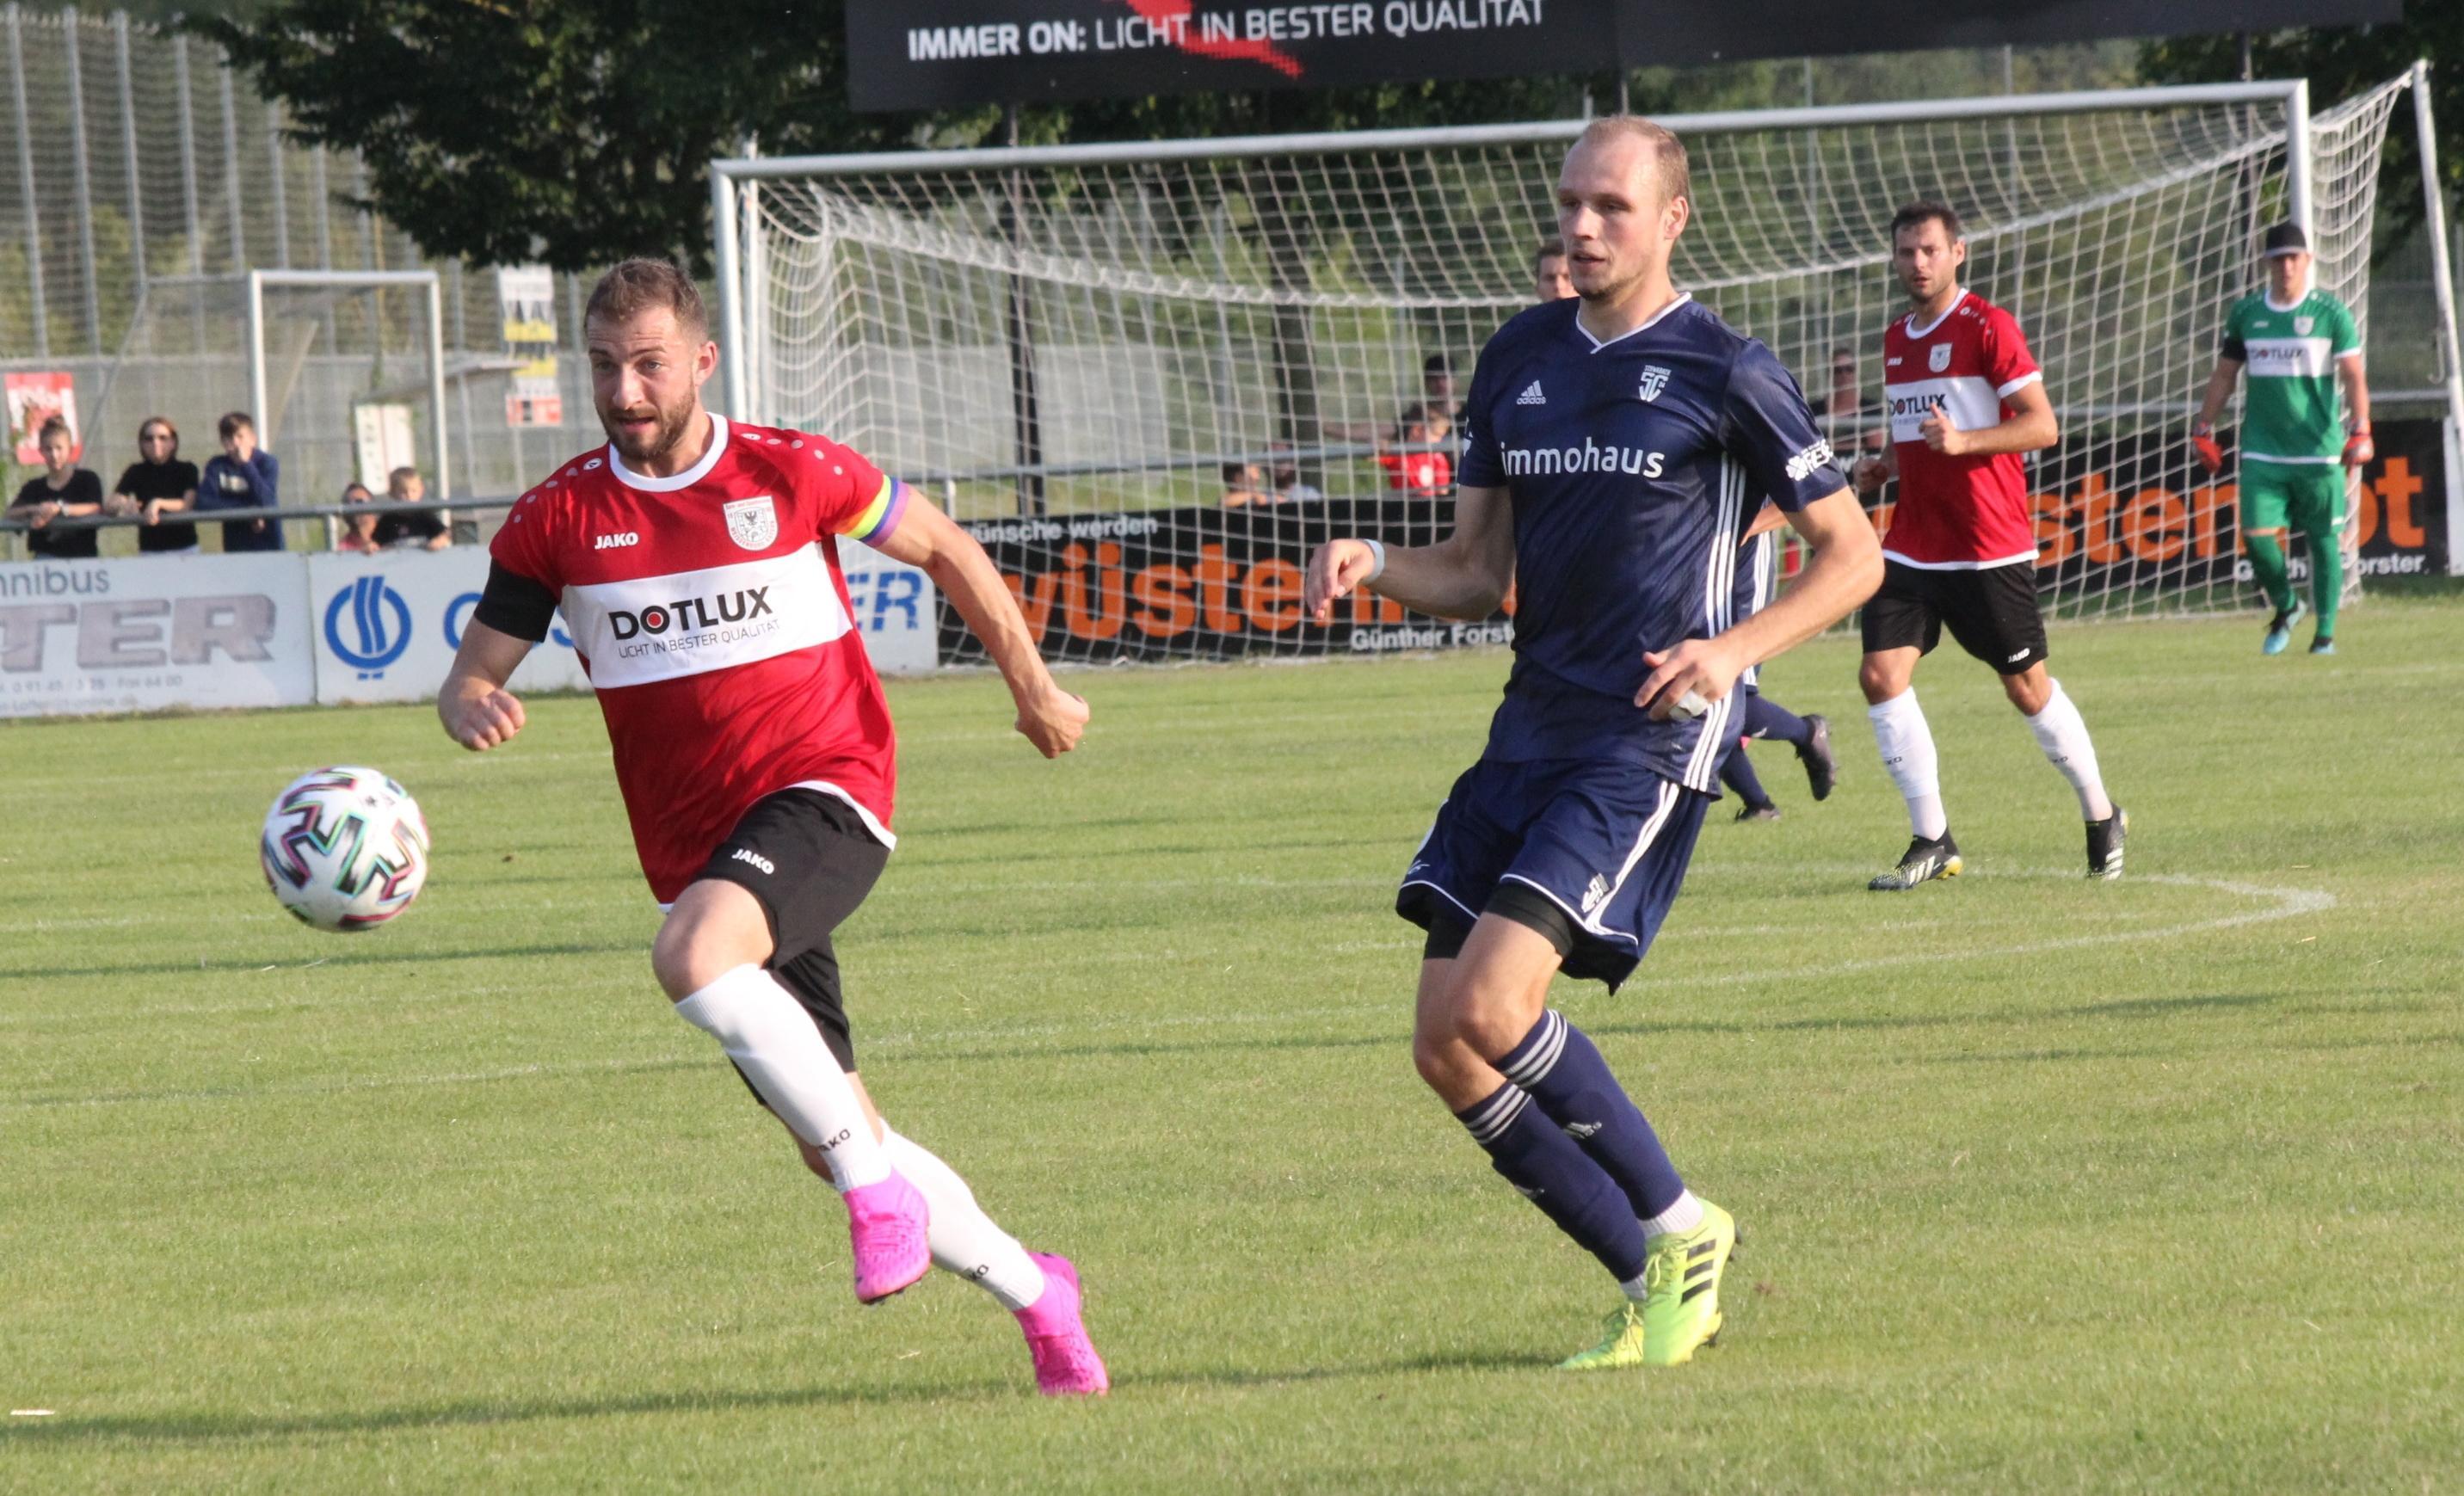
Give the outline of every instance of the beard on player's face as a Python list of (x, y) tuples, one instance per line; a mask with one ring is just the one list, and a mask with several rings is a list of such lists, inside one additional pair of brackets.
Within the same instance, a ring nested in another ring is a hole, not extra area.
[[(688, 436), (697, 405), (695, 391), (689, 387), (666, 407), (643, 398), (626, 406), (598, 405), (598, 414), (610, 439), (622, 456), (635, 469), (665, 456)], [(650, 422), (648, 427), (627, 423)]]

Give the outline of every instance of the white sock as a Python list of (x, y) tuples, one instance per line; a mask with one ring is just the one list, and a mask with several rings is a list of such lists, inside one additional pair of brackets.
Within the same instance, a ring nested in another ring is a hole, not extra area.
[(2057, 680), (2053, 680), (2047, 706), (2027, 720), (2045, 757), (2075, 787), (2084, 818), (2090, 821), (2101, 821), (2113, 815), (2113, 807), (2102, 787), (2096, 755), (2084, 719)]
[(1641, 1223), (1646, 1240), (1668, 1234), (1683, 1234), (1698, 1229), (1703, 1221), (1702, 1202), (1686, 1189), (1669, 1207), (1658, 1216), (1642, 1220)]
[(964, 1180), (941, 1159), (909, 1138), (886, 1129), (884, 1144), (893, 1166), (927, 1198), (930, 1208), (928, 1244), (935, 1266), (981, 1286), (1006, 1309), (1015, 1311), (1029, 1308), (1045, 1287), (1043, 1271), (1016, 1240), (1004, 1232), (980, 1209)]
[(1947, 830), (1938, 781), (1938, 762), (1934, 743), (1913, 688), (1881, 703), (1870, 706), (1868, 712), (1883, 764), (1905, 801), (1914, 836), (1937, 840)]
[(892, 1172), (887, 1152), (873, 1136), (861, 1100), (808, 1013), (766, 970), (749, 964), (732, 969), (674, 1005), (679, 1017), (716, 1037), (769, 1108), (801, 1138), (821, 1152), (841, 1193), (881, 1181)]

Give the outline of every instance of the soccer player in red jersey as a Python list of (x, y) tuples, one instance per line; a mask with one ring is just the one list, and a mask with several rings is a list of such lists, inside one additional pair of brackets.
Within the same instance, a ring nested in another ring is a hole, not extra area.
[(2047, 642), (2033, 581), (2037, 549), (2020, 454), (2054, 445), (2058, 426), (2038, 367), (2013, 317), (1959, 284), (1967, 250), (1956, 212), (1939, 202), (1917, 202), (1899, 209), (1891, 224), (1894, 268), (1908, 294), (1910, 311), (1884, 333), (1885, 386), (1892, 439), (1882, 457), (1860, 459), (1852, 473), (1859, 493), (1874, 494), (1895, 473), (1902, 486), (1884, 540), (1885, 581), (1863, 610), (1860, 682), (1884, 764), (1906, 803), (1914, 834), (1899, 865), (1868, 884), (1876, 891), (1904, 891), (1963, 869), (1941, 800), (1935, 748), (1911, 683), (1919, 658), (1935, 648), (1946, 626), (1962, 648), (1995, 671), (2011, 702), (2025, 715), (2046, 759), (2073, 784), (2085, 820), (2089, 877), (2120, 877), (2127, 821), (2104, 791), (2084, 719), (2047, 670)]
[(1049, 759), (1078, 743), (1089, 711), (1051, 678), (1002, 579), (979, 546), (924, 497), (825, 437), (732, 423), (704, 409), (699, 393), (719, 357), (693, 282), (667, 261), (630, 259), (599, 281), (584, 315), (595, 404), (610, 444), (574, 458), (518, 500), (492, 545), (492, 573), (437, 702), (448, 735), (474, 752), (501, 745), (523, 728), (524, 709), (504, 683), (561, 609), (601, 703), (642, 867), (667, 915), (652, 946), (652, 970), (681, 1018), (715, 1036), (759, 1099), (790, 1130), (808, 1167), (836, 1187), (848, 1207), (857, 1298), (871, 1303), (910, 1287), (934, 1265), (979, 1284), (1019, 1317), (1045, 1394), (1102, 1394), (1109, 1377), (1083, 1327), (1077, 1273), (1066, 1258), (1028, 1253), (986, 1216), (954, 1170), (883, 1122), (857, 1074), (831, 935), (869, 891), (893, 845), (894, 738), (884, 694), (856, 629), (835, 543), (844, 535), (926, 571), (982, 642), (1017, 701), (1017, 729)]

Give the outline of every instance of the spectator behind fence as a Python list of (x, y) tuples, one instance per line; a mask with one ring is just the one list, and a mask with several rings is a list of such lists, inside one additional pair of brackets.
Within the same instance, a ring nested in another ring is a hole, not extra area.
[[(247, 509), (269, 510), (277, 506), (278, 462), (272, 452), (259, 449), (252, 416), (235, 410), (221, 417), (218, 428), (223, 451), (207, 462), (199, 486), (196, 509), (201, 512)], [(227, 520), (223, 525), (223, 550), (228, 553), (283, 550), (286, 546), (278, 518), (263, 516), (248, 520)]]
[(140, 425), (140, 459), (125, 468), (104, 507), (107, 515), (143, 517), (136, 536), (141, 554), (195, 554), (199, 547), (195, 524), (183, 520), (165, 521), (164, 516), (185, 513), (193, 506), (200, 478), (196, 465), (178, 459), (179, 434), (169, 419), (154, 415)]
[[(451, 545), (449, 517), (441, 513), (403, 513), (387, 514), (378, 518), (373, 535), (379, 546), (441, 550)], [(394, 469), (388, 476), (388, 499), (406, 504), (425, 502), (425, 483), (417, 470), (407, 466)]]
[(56, 518), (91, 516), (101, 512), (104, 497), (98, 474), (73, 464), (73, 437), (66, 421), (55, 415), (43, 422), (36, 439), (47, 469), (44, 475), (28, 480), (6, 514), (10, 519), (26, 521), (28, 549), (33, 557), (63, 560), (97, 558), (99, 532), (93, 528), (50, 530), (50, 523)]
[(1573, 297), (1577, 294), (1573, 286), (1565, 246), (1561, 238), (1553, 235), (1543, 239), (1535, 251), (1533, 261), (1533, 293), (1535, 301), (1543, 303)]
[(1273, 505), (1281, 501), (1278, 495), (1266, 489), (1259, 465), (1232, 460), (1221, 465), (1223, 484), (1222, 506), (1227, 508)]
[[(375, 537), (380, 517), (371, 511), (344, 517), (335, 542), (335, 550), (343, 553), (373, 554), (385, 548)], [(366, 505), (373, 503), (373, 495), (365, 485), (353, 481), (342, 492), (339, 501), (346, 505)]]
[(1284, 502), (1311, 502), (1322, 500), (1325, 495), (1320, 489), (1302, 480), (1297, 455), (1288, 442), (1277, 441), (1269, 444), (1268, 452), (1271, 481), (1278, 499)]
[(1452, 456), (1445, 449), (1455, 425), (1447, 406), (1434, 401), (1414, 410), (1405, 410), (1399, 432), (1401, 451), (1378, 452), (1375, 461), (1389, 473), (1389, 486), (1417, 497), (1436, 497), (1452, 492), (1454, 484)]
[(1883, 407), (1879, 400), (1868, 400), (1861, 390), (1857, 354), (1848, 346), (1832, 349), (1830, 394), (1813, 405), (1813, 411), (1822, 417), (1821, 429), (1843, 466), (1859, 453), (1881, 455), (1884, 445)]

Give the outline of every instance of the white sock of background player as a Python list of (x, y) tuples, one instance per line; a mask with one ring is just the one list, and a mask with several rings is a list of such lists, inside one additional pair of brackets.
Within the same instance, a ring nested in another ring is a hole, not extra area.
[(2027, 720), (2044, 756), (2074, 786), (2085, 820), (2101, 821), (2113, 815), (2113, 806), (2102, 786), (2096, 754), (2081, 714), (2064, 693), (2058, 680), (2050, 680), (2051, 693), (2045, 708)]
[(1947, 830), (1947, 819), (1940, 795), (1937, 756), (1933, 739), (1913, 688), (1870, 708), (1868, 712), (1882, 761), (1906, 803), (1914, 836), (1930, 840), (1942, 837)]

